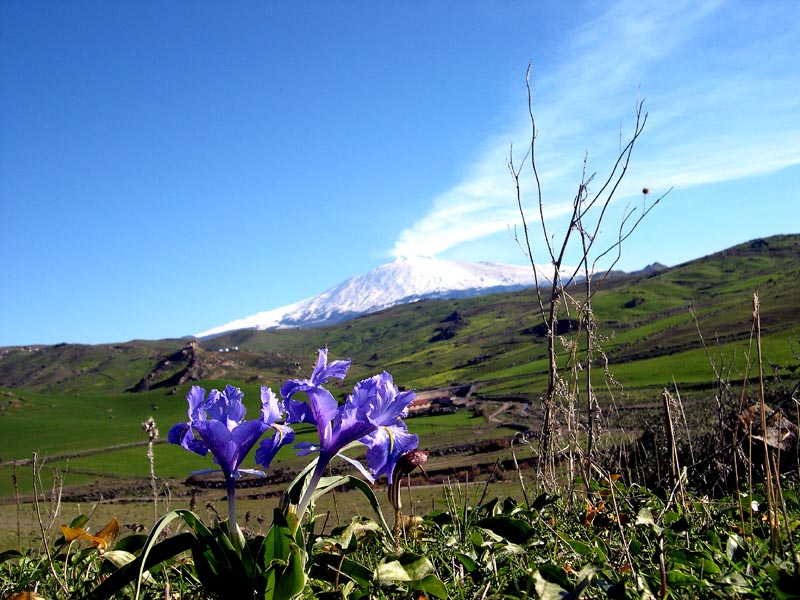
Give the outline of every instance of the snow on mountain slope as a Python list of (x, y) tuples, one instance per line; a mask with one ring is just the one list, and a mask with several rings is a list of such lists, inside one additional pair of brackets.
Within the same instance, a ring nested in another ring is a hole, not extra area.
[[(421, 257), (399, 259), (379, 267), (367, 273), (347, 280), (315, 297), (275, 309), (254, 314), (199, 333), (195, 337), (204, 338), (239, 329), (265, 329), (287, 327), (311, 327), (340, 322), (359, 315), (373, 312), (399, 304), (411, 302), (425, 298), (451, 298), (534, 285), (533, 271), (529, 266), (507, 265), (495, 263), (469, 263)], [(549, 276), (551, 271), (542, 270), (539, 277)]]

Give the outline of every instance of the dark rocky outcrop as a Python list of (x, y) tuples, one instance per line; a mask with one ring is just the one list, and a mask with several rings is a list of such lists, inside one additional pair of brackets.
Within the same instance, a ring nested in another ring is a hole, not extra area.
[(184, 383), (201, 379), (204, 375), (202, 367), (198, 357), (198, 345), (196, 341), (192, 340), (185, 345), (181, 350), (168, 356), (159, 362), (154, 369), (127, 391), (140, 392), (158, 388), (175, 387)]

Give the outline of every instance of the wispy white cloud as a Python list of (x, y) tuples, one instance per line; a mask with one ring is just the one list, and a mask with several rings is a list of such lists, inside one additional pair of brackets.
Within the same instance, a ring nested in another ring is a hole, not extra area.
[[(639, 195), (643, 184), (657, 192), (765, 174), (800, 163), (800, 79), (794, 66), (800, 39), (781, 10), (798, 11), (784, 4), (743, 6), (715, 0), (706, 2), (646, 3), (623, 0), (606, 9), (604, 3), (597, 3), (598, 15), (568, 35), (566, 57), (555, 70), (533, 64), (534, 110), (537, 121), (537, 161), (549, 216), (566, 212), (580, 180), (585, 152), (589, 152), (589, 172), (607, 173), (618, 153), (620, 141), (631, 135), (636, 103), (636, 86), (641, 83), (650, 117), (624, 185), (619, 191), (619, 199)], [(463, 244), (506, 230), (519, 220), (512, 181), (506, 166), (511, 141), (520, 149), (529, 144), (530, 126), (524, 117), (484, 145), (467, 178), (433, 199), (429, 212), (400, 234), (391, 253), (396, 256), (420, 254), (436, 255)], [(531, 200), (531, 176), (523, 180), (525, 197)]]

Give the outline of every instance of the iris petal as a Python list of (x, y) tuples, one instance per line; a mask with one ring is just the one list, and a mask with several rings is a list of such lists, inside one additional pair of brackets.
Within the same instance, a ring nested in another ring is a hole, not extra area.
[(176, 444), (181, 444), (184, 435), (186, 431), (190, 429), (190, 423), (177, 423), (171, 427), (167, 435), (167, 439), (169, 443)]
[(298, 423), (305, 422), (317, 425), (310, 407), (307, 403), (291, 400), (287, 400), (285, 403), (287, 414), (286, 423)]
[(230, 385), (227, 385), (225, 389), (224, 395), (226, 399), (227, 409), (227, 418), (229, 422), (229, 430), (231, 427), (230, 422), (233, 422), (237, 424), (242, 422), (246, 413), (246, 408), (242, 402), (243, 394), (241, 390)]
[(236, 444), (231, 433), (225, 424), (220, 421), (209, 419), (201, 423), (196, 423), (193, 427), (200, 437), (205, 442), (217, 463), (226, 475), (230, 475), (234, 474), (235, 469), (231, 467), (235, 460), (236, 448)]
[(208, 452), (208, 448), (204, 442), (195, 438), (190, 423), (178, 423), (172, 427), (168, 433), (168, 442), (180, 445), (187, 450), (194, 452), (204, 457)]
[(409, 404), (413, 401), (415, 394), (409, 391), (398, 393), (398, 389), (394, 384), (390, 374), (383, 372), (382, 374), (374, 377), (376, 389), (376, 397), (369, 414), (369, 419), (380, 426), (390, 425), (398, 420), (407, 416)]
[(375, 478), (386, 473), (390, 485), (392, 482), (392, 475), (396, 464), (402, 455), (418, 447), (418, 436), (414, 434), (409, 434), (406, 426), (402, 421), (388, 427), (381, 427), (374, 433), (362, 440), (368, 447), (366, 454), (367, 464)]
[(310, 379), (294, 379), (286, 381), (281, 388), (280, 393), (283, 398), (289, 398), (296, 393), (305, 392), (311, 389), (327, 382), (329, 378), (333, 377), (341, 379), (345, 377), (350, 365), (350, 360), (336, 360), (329, 364), (327, 362), (327, 349), (320, 349), (318, 355), (318, 359)]
[(335, 399), (328, 390), (320, 387), (309, 389), (307, 393), (311, 410), (317, 424), (323, 424), (328, 423), (334, 419), (338, 411), (338, 405)]
[(336, 360), (329, 364), (327, 362), (328, 349), (320, 349), (318, 355), (318, 359), (312, 375), (312, 381), (316, 386), (326, 382), (329, 378), (334, 377), (340, 379), (344, 379), (349, 368), (350, 364), (350, 360)]
[(259, 420), (252, 420), (250, 421), (245, 421), (239, 426), (232, 431), (232, 437), (237, 447), (237, 459), (236, 468), (240, 464), (244, 458), (269, 427), (269, 426)]
[(205, 391), (202, 387), (196, 386), (192, 386), (187, 396), (187, 401), (189, 405), (188, 412), (189, 419), (192, 421), (201, 420), (205, 420), (205, 413), (200, 410), (205, 402)]
[(295, 436), (294, 432), (289, 426), (283, 425), (275, 424), (271, 426), (275, 430), (272, 437), (264, 438), (261, 442), (260, 447), (256, 450), (255, 457), (256, 463), (268, 468), (277, 453), (281, 447), (292, 442)]
[(297, 456), (304, 456), (313, 452), (320, 451), (320, 446), (311, 442), (299, 442), (294, 446), (297, 451)]
[(333, 427), (327, 445), (321, 440), (323, 449), (329, 454), (334, 455), (341, 451), (347, 445), (375, 431), (375, 426), (365, 419), (361, 418), (357, 411), (344, 411), (340, 414), (340, 418)]
[(262, 408), (261, 419), (265, 424), (270, 425), (280, 420), (283, 412), (283, 403), (279, 401), (270, 388), (261, 385), (261, 396)]

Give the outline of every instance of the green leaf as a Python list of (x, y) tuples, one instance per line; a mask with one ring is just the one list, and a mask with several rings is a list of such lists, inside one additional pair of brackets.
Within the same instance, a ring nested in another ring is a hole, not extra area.
[(729, 560), (733, 561), (735, 557), (742, 547), (742, 540), (740, 536), (736, 534), (731, 534), (728, 538), (726, 545), (726, 554)]
[(159, 564), (181, 553), (192, 549), (197, 540), (191, 533), (184, 532), (149, 547), (149, 551), (146, 560), (143, 555), (118, 569), (113, 573), (86, 597), (92, 600), (101, 600), (109, 598), (115, 595), (126, 586), (139, 577), (140, 582), (146, 571)]
[(350, 475), (327, 478), (323, 478), (312, 497), (312, 503), (319, 497), (337, 487), (344, 485), (351, 486), (362, 493), (368, 501), (378, 519), (378, 523), (384, 531), (389, 541), (386, 547), (393, 547), (394, 541), (394, 537), (391, 529), (387, 523), (380, 508), (380, 504), (372, 488), (368, 483), (361, 479)]
[(69, 527), (76, 528), (83, 528), (85, 524), (89, 521), (89, 516), (85, 515), (86, 514), (81, 514), (72, 520)]
[(300, 593), (304, 589), (306, 582), (306, 575), (305, 571), (306, 561), (306, 555), (297, 544), (292, 543), (290, 549), (290, 555), (288, 563), (285, 568), (281, 570), (277, 573), (274, 597), (279, 600), (289, 599)]
[(210, 529), (208, 529), (196, 515), (190, 511), (183, 509), (178, 509), (164, 516), (156, 525), (149, 535), (148, 540), (154, 537), (155, 532), (161, 533), (168, 523), (178, 517), (182, 518), (187, 525), (196, 533), (198, 537), (214, 537)]
[(751, 587), (741, 573), (736, 572), (732, 572), (718, 578), (713, 581), (714, 586), (725, 587), (731, 588), (731, 591), (738, 595), (744, 595), (750, 593)]
[(167, 514), (157, 523), (150, 535), (143, 551), (143, 557), (147, 555), (152, 538), (163, 530), (169, 521), (180, 517), (195, 532), (197, 539), (192, 549), (197, 574), (204, 586), (214, 593), (251, 595), (254, 582), (253, 573), (254, 565), (249, 553), (245, 556), (242, 551), (235, 545), (223, 528), (208, 529), (195, 514), (187, 510), (180, 509)]
[(663, 522), (665, 526), (669, 527), (670, 530), (676, 533), (680, 533), (690, 530), (690, 525), (685, 515), (671, 511), (664, 514), (663, 518)]
[(770, 565), (766, 570), (773, 584), (773, 588), (778, 597), (782, 600), (794, 600), (800, 598), (800, 575), (788, 573), (785, 568), (779, 568), (775, 565)]
[(290, 484), (281, 498), (279, 507), (283, 513), (289, 512), (289, 506), (298, 504), (307, 484), (309, 475), (313, 472), (318, 462), (318, 456), (308, 464), (295, 478)]
[(7, 561), (16, 559), (24, 556), (19, 552), (15, 550), (8, 550), (0, 553), (0, 564), (1, 564)]
[(537, 572), (545, 581), (558, 584), (561, 587), (565, 588), (570, 587), (570, 584), (566, 572), (562, 567), (551, 564), (542, 564)]
[(675, 564), (689, 566), (700, 571), (704, 574), (718, 574), (722, 572), (719, 567), (708, 553), (703, 551), (694, 551), (683, 549), (677, 549), (669, 552), (669, 557)]
[[(594, 543), (595, 545), (595, 554), (601, 561), (606, 562), (608, 557), (608, 548), (606, 544), (600, 539), (596, 539)], [(633, 546), (633, 544), (630, 545)]]
[(407, 552), (399, 556), (395, 556), (394, 558), (386, 557), (378, 564), (374, 576), (375, 580), (381, 583), (388, 582), (408, 582), (421, 580), (433, 571), (433, 565), (428, 558), (414, 553)]
[(122, 550), (110, 550), (112, 551), (107, 551), (102, 554), (103, 559), (110, 562), (115, 566), (119, 568), (133, 561), (136, 557), (132, 553)]
[(380, 527), (374, 520), (361, 516), (357, 516), (352, 518), (350, 523), (345, 527), (341, 527), (334, 530), (330, 536), (321, 537), (316, 540), (314, 544), (315, 548), (323, 547), (329, 544), (334, 545), (344, 553), (354, 552), (357, 548), (357, 540), (365, 536), (368, 532), (381, 531)]
[(354, 581), (363, 589), (368, 589), (372, 582), (374, 575), (372, 570), (342, 555), (333, 553), (321, 553), (315, 555), (309, 573), (310, 578), (334, 584), (338, 583), (340, 585), (344, 582), (350, 580)]
[(569, 592), (557, 583), (549, 581), (542, 575), (541, 569), (535, 572), (533, 576), (535, 589), (538, 597), (541, 600), (564, 600), (569, 594)]
[(641, 525), (650, 526), (659, 536), (663, 532), (663, 528), (659, 527), (656, 523), (649, 508), (642, 508), (639, 512), (636, 519), (636, 524)]
[(570, 597), (578, 598), (587, 590), (592, 580), (599, 569), (597, 566), (590, 564), (584, 566), (578, 574), (578, 584), (575, 589), (570, 595)]
[(431, 595), (441, 599), (445, 599), (449, 597), (447, 588), (439, 578), (432, 574), (425, 576), (422, 580), (412, 583), (409, 587), (414, 590), (425, 592), (427, 595)]
[[(129, 552), (122, 550), (111, 550), (105, 552), (101, 555), (103, 559), (107, 561), (119, 569), (132, 562), (136, 559), (136, 556)], [(156, 583), (149, 571), (145, 571), (143, 575), (144, 581), (147, 585), (152, 585)]]
[(721, 547), (721, 541), (719, 536), (716, 531), (712, 530), (708, 530), (703, 534), (707, 542), (714, 547), (717, 548)]
[[(472, 531), (469, 536), (469, 540), (475, 549), (479, 549), (485, 545), (490, 545), (494, 542), (485, 542), (484, 539), (478, 531)], [(457, 541), (456, 538), (452, 538), (452, 543), (456, 545)], [(502, 539), (502, 537), (499, 538)]]
[(466, 554), (459, 552), (455, 552), (455, 558), (459, 560), (466, 570), (468, 572), (474, 572), (477, 568), (477, 563), (474, 558)]
[[(274, 512), (273, 523), (267, 534), (261, 541), (260, 547), (256, 552), (253, 588), (260, 598), (281, 600), (295, 595), (305, 587), (307, 554), (296, 541), (294, 531), (299, 529), (299, 523), (294, 513), (285, 514), (277, 507)], [(296, 534), (302, 540), (302, 531)]]
[(522, 555), (526, 553), (526, 549), (521, 546), (504, 540), (494, 545), (493, 550), (495, 556), (500, 557), (518, 555)]
[(569, 544), (573, 551), (580, 555), (584, 556), (592, 553), (594, 549), (590, 545), (584, 542), (577, 540), (567, 540), (568, 545)]
[(531, 508), (538, 511), (547, 506), (555, 503), (558, 498), (558, 495), (550, 495), (546, 493), (541, 493), (531, 504)]
[(126, 536), (118, 540), (114, 546), (114, 550), (124, 550), (133, 554), (142, 549), (147, 540), (147, 536), (142, 534), (134, 534), (132, 535)]
[(708, 581), (700, 579), (692, 574), (677, 570), (671, 570), (666, 572), (666, 580), (669, 587), (683, 587), (694, 586), (707, 587), (711, 585)]
[(594, 565), (590, 564), (583, 567), (578, 574), (578, 586), (570, 591), (570, 585), (564, 570), (553, 565), (543, 565), (534, 574), (534, 584), (538, 597), (542, 600), (577, 600), (588, 588), (599, 569)]
[(452, 515), (448, 512), (436, 509), (427, 515), (426, 519), (441, 527), (447, 525), (452, 524), (453, 520)]
[(262, 549), (260, 552), (261, 558), (260, 562), (266, 568), (275, 560), (288, 561), (291, 552), (290, 548), (294, 540), (289, 524), (285, 516), (280, 509), (276, 508), (273, 513), (273, 523), (263, 541)]
[(630, 540), (630, 553), (635, 556), (641, 552), (643, 547), (641, 543), (638, 539), (634, 538)]
[(214, 540), (197, 541), (192, 552), (196, 573), (205, 588), (215, 594), (224, 596), (229, 595), (238, 597), (251, 596), (254, 583), (253, 578), (249, 577), (240, 558), (233, 553), (224, 551)]
[[(234, 548), (232, 543), (224, 534), (214, 535), (193, 512), (183, 509), (169, 512), (157, 522), (149, 535), (142, 552), (139, 576), (136, 587), (135, 598), (138, 600), (140, 587), (147, 558), (155, 542), (171, 521), (180, 518), (196, 533), (198, 543), (192, 546), (192, 550), (199, 576), (205, 585), (216, 585), (221, 577), (226, 579), (231, 577), (239, 579), (244, 569), (241, 564), (241, 560)], [(209, 575), (205, 577), (201, 576), (201, 571)]]
[(533, 535), (533, 528), (524, 520), (512, 517), (504, 516), (495, 516), (481, 519), (476, 522), (477, 527), (488, 530), (509, 541), (516, 544), (522, 544), (528, 541)]

